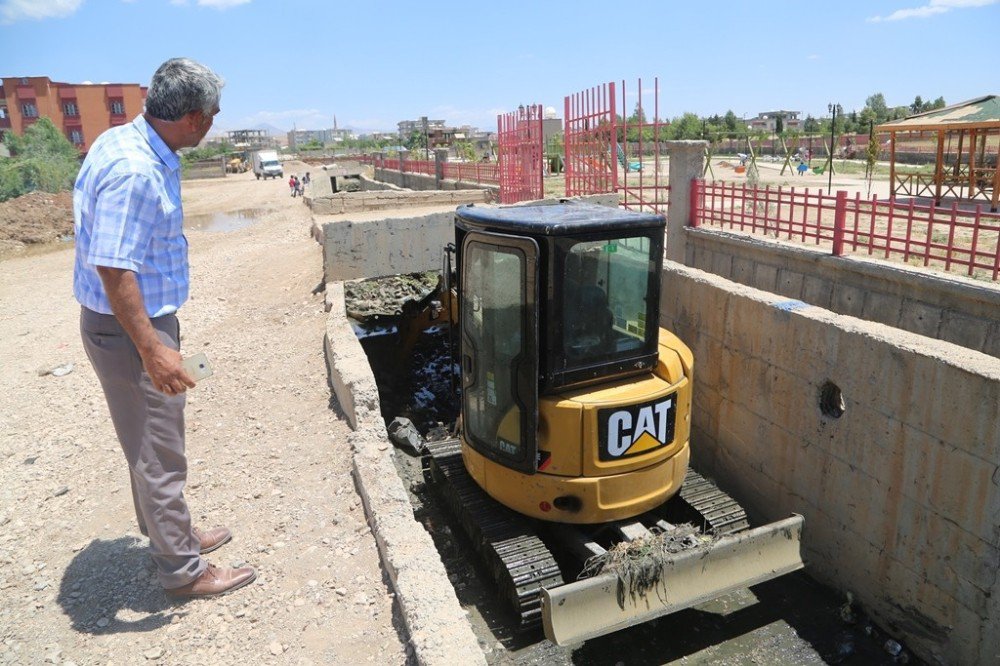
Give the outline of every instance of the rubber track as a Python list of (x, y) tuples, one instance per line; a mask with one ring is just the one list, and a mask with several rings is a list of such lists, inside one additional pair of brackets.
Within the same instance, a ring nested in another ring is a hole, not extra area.
[(750, 528), (745, 511), (736, 501), (710, 481), (706, 479), (689, 467), (679, 497), (701, 515), (706, 525), (706, 530), (717, 535), (733, 534)]
[(558, 566), (549, 550), (537, 535), (530, 521), (501, 505), (482, 491), (468, 474), (464, 466), (459, 439), (426, 443), (428, 455), (425, 459), (425, 475), (430, 483), (437, 486), (452, 512), (459, 520), (494, 579), (503, 598), (507, 599), (520, 619), (519, 628), (523, 630), (535, 628), (541, 625), (541, 588), (563, 585), (563, 579)]

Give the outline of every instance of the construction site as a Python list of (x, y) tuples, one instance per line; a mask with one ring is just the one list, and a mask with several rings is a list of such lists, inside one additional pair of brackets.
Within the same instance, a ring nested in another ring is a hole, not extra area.
[[(365, 497), (388, 567), (401, 590), (412, 571), (415, 594), (427, 588), (428, 563), (392, 560), (393, 506), (415, 504), (422, 515), (437, 483), (462, 489), (471, 476), (496, 502), (543, 521), (597, 523), (602, 517), (575, 517), (605, 494), (640, 497), (644, 490), (607, 491), (590, 501), (582, 485), (543, 491), (542, 469), (559, 456), (560, 439), (589, 438), (551, 410), (588, 399), (586, 391), (556, 390), (558, 404), (536, 396), (545, 421), (526, 426), (540, 441), (528, 455), (529, 485), (489, 470), (488, 459), (510, 470), (520, 464), (469, 442), (475, 387), (486, 390), (488, 406), (507, 388), (487, 369), (485, 388), (475, 378), (479, 361), (470, 357), (472, 314), (449, 315), (449, 294), (425, 285), (410, 300), (377, 316), (360, 315), (354, 282), (390, 274), (454, 273), (458, 282), (478, 279), (442, 259), (441, 248), (468, 245), (476, 233), (503, 248), (502, 234), (547, 238), (580, 224), (574, 240), (602, 238), (602, 206), (639, 213), (621, 225), (643, 225), (642, 213), (665, 214), (664, 245), (650, 236), (651, 256), (665, 256), (657, 286), (661, 364), (667, 330), (689, 344), (697, 370), (688, 415), (681, 389), (677, 419), (690, 420), (691, 465), (746, 506), (745, 515), (729, 507), (717, 524), (705, 511), (698, 512), (714, 535), (738, 534), (747, 552), (718, 558), (727, 573), (711, 573), (716, 545), (699, 551), (699, 565), (687, 570), (675, 553), (640, 602), (622, 597), (622, 586), (637, 576), (619, 571), (584, 592), (580, 582), (541, 580), (540, 607), (523, 598), (525, 570), (549, 567), (533, 555), (505, 555), (513, 537), (494, 537), (477, 523), (503, 519), (458, 511), (474, 549), (486, 550), (509, 571), (495, 577), (500, 587), (515, 585), (521, 625), (543, 624), (550, 642), (573, 644), (687, 608), (804, 567), (808, 577), (845, 596), (837, 612), (848, 624), (864, 615), (888, 662), (913, 659), (944, 663), (984, 663), (995, 658), (997, 532), (996, 458), (1000, 347), (997, 235), (1000, 218), (988, 211), (996, 172), (982, 156), (978, 173), (988, 187), (977, 205), (974, 185), (957, 197), (882, 201), (856, 192), (760, 188), (706, 179), (705, 142), (659, 142), (615, 163), (614, 84), (567, 98), (566, 198), (545, 200), (536, 144), (532, 144), (533, 106), (500, 119), (499, 199), (511, 208), (482, 205), (496, 195), (488, 187), (444, 176), (445, 165), (374, 158), (375, 180), (422, 191), (397, 196), (460, 205), (457, 212), (352, 223), (316, 216), (316, 236), (323, 245), (329, 309), (328, 361), (335, 391), (354, 429), (359, 486), (390, 473), (390, 460), (370, 461), (389, 435), (397, 445), (423, 455), (426, 484), (403, 472), (403, 488)], [(547, 350), (531, 372), (544, 387), (592, 385), (603, 372), (627, 387), (620, 368), (574, 370), (569, 346), (561, 359), (549, 327), (572, 330), (572, 321), (551, 322), (569, 308), (544, 303), (574, 298), (559, 285), (559, 252), (538, 239), (538, 263), (554, 262), (535, 280), (542, 314), (514, 339), (536, 330), (535, 343)], [(545, 531), (542, 540), (602, 558), (597, 536)], [(677, 533), (676, 523), (660, 520), (661, 531), (620, 525), (618, 540), (635, 543)], [(623, 642), (648, 646), (672, 624), (670, 615)], [(452, 509), (479, 503), (476, 488), (443, 492)], [(823, 661), (860, 658), (842, 642), (821, 648)], [(642, 315), (632, 320), (615, 310), (614, 331), (643, 331)], [(336, 194), (316, 191), (312, 210), (322, 212)], [(802, 658), (777, 651), (763, 660), (796, 664)], [(619, 238), (603, 251), (621, 254), (630, 243)], [(437, 331), (418, 354), (418, 331)], [(454, 424), (460, 411), (465, 419), (459, 451)], [(399, 375), (408, 362), (418, 363), (417, 379)], [(520, 436), (508, 424), (500, 449)], [(428, 354), (449, 346), (463, 349), (458, 356)], [(602, 305), (592, 300), (585, 316), (600, 318)], [(959, 173), (961, 158), (940, 170)], [(597, 404), (618, 404), (605, 391)], [(727, 532), (734, 510), (741, 527)], [(378, 346), (370, 336), (392, 338)], [(727, 501), (712, 495), (713, 508)]]
[[(893, 166), (888, 184), (836, 174), (831, 141), (828, 168), (795, 176), (791, 156), (764, 164), (750, 144), (743, 164), (713, 156), (707, 141), (662, 141), (658, 122), (621, 126), (626, 84), (609, 83), (565, 97), (565, 171), (557, 176), (546, 169), (538, 104), (499, 117), (498, 163), (462, 163), (376, 154), (284, 165), (285, 174), (308, 168), (313, 176), (301, 203), (290, 204), (283, 185), (242, 172), (189, 184), (202, 203), (186, 209), (195, 239), (229, 233), (252, 251), (205, 240), (219, 274), (240, 268), (232, 290), (253, 279), (275, 308), (249, 298), (231, 313), (223, 284), (194, 299), (194, 341), (221, 334), (226, 343), (206, 351), (230, 370), (193, 400), (203, 435), (220, 444), (275, 431), (306, 462), (283, 470), (285, 453), (255, 442), (270, 485), (239, 489), (248, 502), (281, 501), (302, 476), (311, 489), (289, 499), (309, 509), (272, 525), (263, 517), (241, 559), (271, 558), (295, 538), (279, 536), (323, 516), (316, 538), (287, 581), (263, 568), (263, 584), (211, 623), (239, 626), (251, 605), (275, 617), (318, 604), (301, 637), (260, 638), (247, 653), (229, 641), (193, 644), (204, 661), (272, 658), (419, 664), (742, 663), (993, 663), (1000, 659), (1000, 309), (999, 118), (972, 126), (951, 106), (938, 118), (882, 131), (935, 132), (939, 159), (933, 178), (915, 179)], [(86, 660), (112, 652), (108, 614), (88, 616), (63, 588), (56, 600), (101, 648), (66, 638), (59, 650)], [(14, 300), (34, 285), (24, 262), (40, 261), (56, 272), (62, 259), (44, 256), (6, 260), (3, 299), (18, 336), (31, 308)], [(366, 617), (350, 619), (351, 638), (332, 651), (330, 601), (355, 593), (354, 583), (378, 620), (378, 635), (366, 636)], [(324, 407), (322, 419), (283, 411), (284, 426), (266, 417), (272, 400), (290, 411), (301, 391)], [(310, 350), (293, 372), (271, 357), (285, 333)], [(241, 322), (259, 322), (269, 336), (248, 354), (230, 331)], [(59, 399), (38, 398), (39, 407), (10, 412), (11, 432), (59, 405)], [(15, 592), (41, 625), (47, 602), (39, 585)], [(97, 566), (92, 546), (80, 546), (51, 567)], [(41, 349), (28, 353), (6, 393), (25, 390)], [(128, 612), (162, 617), (174, 611), (138, 602)], [(211, 436), (227, 408), (247, 415)], [(283, 200), (282, 206), (244, 195), (253, 186)], [(264, 379), (271, 396), (235, 368), (239, 362)], [(153, 660), (194, 661), (194, 652), (161, 652)], [(5, 491), (34, 496), (29, 474)], [(9, 563), (25, 559), (12, 542), (2, 542)], [(187, 628), (198, 612), (161, 626)], [(288, 285), (268, 262), (297, 277)], [(107, 428), (90, 412), (85, 428)], [(966, 137), (944, 150), (946, 133)], [(58, 331), (72, 318), (60, 309)]]

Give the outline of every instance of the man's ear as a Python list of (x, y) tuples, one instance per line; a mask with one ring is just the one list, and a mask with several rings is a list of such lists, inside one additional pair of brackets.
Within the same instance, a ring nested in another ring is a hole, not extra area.
[(191, 131), (197, 131), (200, 129), (203, 122), (203, 112), (199, 110), (194, 110), (187, 113), (182, 117), (187, 127)]

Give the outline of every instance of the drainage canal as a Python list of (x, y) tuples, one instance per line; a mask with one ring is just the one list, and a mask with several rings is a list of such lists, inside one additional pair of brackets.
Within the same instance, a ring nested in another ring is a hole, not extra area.
[[(516, 633), (512, 614), (495, 592), (489, 572), (479, 565), (471, 543), (434, 491), (424, 483), (419, 456), (400, 445), (393, 459), (410, 497), (415, 517), (432, 536), (460, 603), (469, 614), (470, 622), (489, 664), (647, 664), (656, 663), (873, 664), (920, 663), (841, 595), (799, 572), (745, 590), (741, 590), (692, 608), (573, 647), (558, 647), (546, 641), (540, 632)], [(377, 380), (383, 418), (388, 429), (397, 416), (409, 419), (424, 439), (443, 438), (459, 413), (456, 368), (449, 354), (450, 334), (443, 315), (433, 320), (437, 272), (353, 282), (345, 285), (347, 310)]]

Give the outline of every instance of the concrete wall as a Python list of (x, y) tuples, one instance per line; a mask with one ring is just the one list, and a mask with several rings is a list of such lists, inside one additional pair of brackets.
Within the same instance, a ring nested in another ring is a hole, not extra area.
[(209, 178), (222, 178), (226, 176), (225, 165), (224, 159), (220, 157), (188, 164), (182, 171), (182, 179), (187, 180)]
[(483, 190), (427, 191), (418, 192), (394, 189), (379, 191), (345, 192), (321, 196), (307, 196), (306, 201), (315, 215), (328, 215), (377, 210), (447, 205), (457, 206), (470, 203), (484, 203), (491, 200), (489, 193)]
[(339, 178), (343, 181), (343, 176), (358, 176), (362, 186), (362, 191), (381, 191), (385, 190), (406, 191), (396, 186), (371, 179), (353, 169), (349, 170), (341, 168), (329, 168), (328, 164), (326, 168), (322, 168), (316, 172), (306, 190), (306, 200), (328, 197), (335, 194), (333, 187), (333, 179)]
[(818, 250), (782, 244), (776, 240), (742, 236), (716, 230), (687, 228), (685, 263), (743, 284), (804, 301), (836, 312), (890, 325), (1000, 357), (1000, 286), (955, 276), (946, 277), (918, 268), (852, 256), (836, 257)]
[(436, 177), (431, 175), (402, 172), (390, 169), (376, 168), (374, 172), (375, 180), (390, 183), (396, 186), (412, 190), (480, 190), (490, 192), (492, 196), (486, 201), (495, 201), (499, 199), (499, 188), (495, 186), (445, 179), (441, 180), (439, 186)]
[(398, 217), (364, 221), (340, 220), (323, 224), (319, 240), (323, 246), (325, 277), (328, 282), (441, 269), (442, 250), (446, 244), (454, 242), (454, 212), (440, 212), (418, 217)]
[(388, 437), (380, 411), (377, 386), (365, 353), (346, 317), (343, 282), (326, 284), (326, 298), (329, 311), (324, 342), (329, 377), (339, 404), (354, 431), (349, 438), (356, 484), (384, 566), (392, 583), (417, 663), (423, 666), (450, 666), (457, 664), (485, 666), (486, 661), (430, 536), (414, 518), (412, 507), (392, 459), (395, 454)]
[[(692, 446), (696, 464), (748, 505), (756, 516), (771, 520), (796, 512), (805, 516), (803, 544), (809, 574), (840, 589), (853, 591), (864, 607), (926, 660), (955, 664), (997, 663), (1000, 658), (1000, 526), (1000, 359), (912, 333), (842, 315), (737, 284), (711, 274), (667, 262), (663, 283), (661, 325), (674, 331), (691, 346), (696, 362)], [(838, 419), (822, 414), (819, 403), (820, 390), (827, 381), (840, 388), (846, 410)]]

